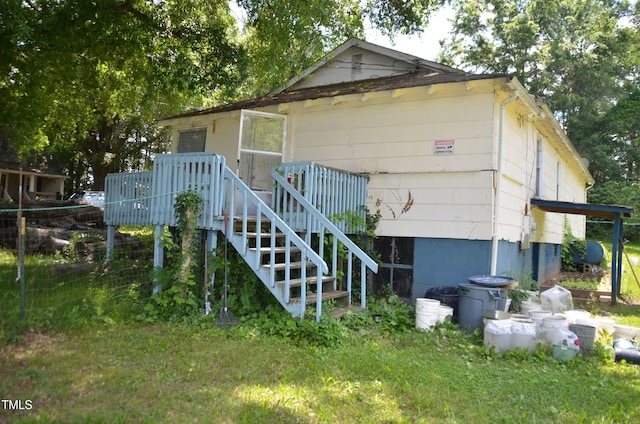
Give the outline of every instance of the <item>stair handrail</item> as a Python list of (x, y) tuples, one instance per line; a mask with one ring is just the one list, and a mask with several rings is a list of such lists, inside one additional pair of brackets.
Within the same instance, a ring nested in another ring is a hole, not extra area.
[[(351, 300), (351, 255), (354, 254), (361, 262), (361, 306), (366, 307), (365, 267), (367, 267), (376, 274), (378, 270), (378, 263), (371, 258), (332, 222), (306, 199), (291, 183), (273, 167), (271, 174), (275, 182), (280, 186), (300, 204), (309, 214), (310, 218), (315, 218), (320, 225), (331, 233), (334, 237), (334, 252), (336, 247), (336, 240), (340, 241), (349, 251), (348, 273), (347, 283), (349, 294), (349, 305)], [(334, 269), (336, 260), (334, 256)]]
[[(242, 189), (244, 195), (252, 199), (254, 204), (260, 204), (265, 207), (261, 210), (267, 218), (271, 219), (276, 223), (276, 227), (284, 233), (290, 236), (292, 242), (303, 251), (309, 251), (308, 256), (310, 260), (320, 266), (323, 273), (328, 273), (328, 266), (322, 257), (319, 256), (313, 249), (309, 249), (310, 246), (306, 244), (306, 242), (287, 225), (285, 221), (280, 218), (276, 212), (253, 192), (227, 165), (224, 174), (225, 178), (233, 181), (233, 185)], [(224, 232), (226, 236), (226, 228)]]
[(378, 263), (371, 258), (331, 221), (316, 208), (290, 183), (273, 168), (271, 174), (274, 180), (288, 193), (316, 219), (350, 250), (369, 268), (377, 274), (378, 268)]
[[(235, 208), (234, 203), (235, 197), (234, 188), (239, 188), (243, 194), (245, 203), (250, 199), (256, 206), (260, 205), (259, 209), (270, 221), (274, 223), (277, 229), (288, 237), (291, 243), (300, 249), (303, 263), (307, 259), (315, 265), (320, 271), (316, 277), (321, 282), (322, 275), (326, 275), (329, 271), (328, 265), (320, 255), (314, 250), (292, 229), (287, 224), (274, 210), (261, 199), (226, 165), (224, 172), (224, 178), (230, 181), (231, 185), (229, 204), (229, 209), (233, 212)], [(304, 316), (304, 309), (306, 305), (306, 279), (303, 278), (301, 282), (301, 316)], [(317, 301), (321, 302), (322, 290), (322, 285), (318, 283), (317, 292)], [(243, 211), (243, 233), (245, 232), (246, 226), (246, 207)], [(320, 320), (320, 315), (321, 307), (316, 307), (317, 318), (315, 319)], [(226, 224), (223, 229), (223, 234), (228, 238), (228, 229)], [(287, 277), (285, 291), (288, 297), (289, 286)], [(261, 231), (258, 225), (256, 231)], [(247, 242), (243, 240), (243, 244)]]

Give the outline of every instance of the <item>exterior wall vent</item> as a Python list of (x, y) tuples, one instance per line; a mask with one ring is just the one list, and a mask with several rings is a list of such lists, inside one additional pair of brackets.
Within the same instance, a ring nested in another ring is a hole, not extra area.
[(363, 54), (354, 54), (356, 55), (352, 55), (351, 66), (351, 74), (352, 76), (363, 73), (362, 72), (362, 64)]

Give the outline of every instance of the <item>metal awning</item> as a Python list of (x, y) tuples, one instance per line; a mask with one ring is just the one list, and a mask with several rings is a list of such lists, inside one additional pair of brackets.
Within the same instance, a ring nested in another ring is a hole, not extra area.
[(612, 245), (612, 280), (611, 301), (612, 305), (616, 303), (616, 299), (620, 294), (620, 286), (622, 270), (623, 229), (622, 217), (630, 217), (633, 212), (633, 207), (614, 205), (591, 204), (535, 199), (531, 199), (531, 205), (547, 212), (575, 214), (600, 217), (610, 218), (614, 219), (614, 223)]
[(596, 204), (589, 204), (560, 201), (556, 201), (537, 199), (531, 199), (531, 205), (537, 207), (542, 210), (550, 212), (564, 213), (611, 218), (615, 218), (616, 214), (619, 214), (624, 217), (630, 217), (633, 212), (633, 208), (627, 206), (623, 206)]

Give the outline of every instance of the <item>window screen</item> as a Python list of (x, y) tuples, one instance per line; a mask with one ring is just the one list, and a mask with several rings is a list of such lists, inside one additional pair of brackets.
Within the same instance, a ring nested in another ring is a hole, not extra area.
[(180, 132), (179, 140), (177, 149), (177, 153), (204, 152), (205, 148), (206, 136), (206, 129), (200, 129), (196, 130), (184, 131)]

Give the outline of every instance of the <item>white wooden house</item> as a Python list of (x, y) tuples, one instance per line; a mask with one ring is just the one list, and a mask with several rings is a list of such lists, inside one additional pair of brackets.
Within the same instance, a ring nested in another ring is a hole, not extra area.
[[(540, 281), (560, 270), (560, 254), (566, 223), (576, 237), (585, 237), (585, 217), (547, 212), (531, 205), (532, 198), (577, 203), (586, 203), (586, 190), (594, 183), (586, 165), (547, 106), (524, 88), (516, 78), (505, 74), (471, 74), (352, 38), (283, 87), (263, 97), (164, 119), (160, 123), (173, 129), (173, 152), (214, 152), (225, 156), (228, 163), (238, 164), (239, 175), (255, 190), (271, 192), (270, 168), (278, 163), (307, 162), (369, 176), (367, 207), (382, 214), (375, 244), (385, 262), (375, 279), (377, 286), (390, 283), (399, 295), (406, 298), (422, 297), (429, 287), (456, 285), (477, 274), (531, 276)], [(239, 141), (253, 118), (276, 119), (285, 137), (259, 145)]]

